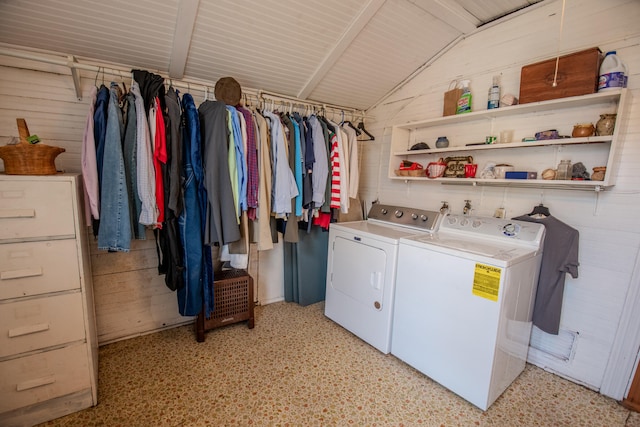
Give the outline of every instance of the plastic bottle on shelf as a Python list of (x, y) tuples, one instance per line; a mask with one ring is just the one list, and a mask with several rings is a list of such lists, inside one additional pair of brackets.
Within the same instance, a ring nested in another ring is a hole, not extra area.
[(463, 91), (457, 103), (456, 115), (457, 114), (467, 113), (472, 111), (472, 96), (470, 88), (470, 80), (461, 80), (460, 84)]
[(617, 56), (615, 51), (608, 51), (600, 67), (598, 86), (598, 91), (617, 90), (624, 87), (625, 73), (624, 66), (621, 60)]
[(488, 94), (488, 98), (487, 109), (492, 109), (499, 108), (500, 96), (500, 76), (493, 76), (493, 81), (492, 85), (489, 89)]

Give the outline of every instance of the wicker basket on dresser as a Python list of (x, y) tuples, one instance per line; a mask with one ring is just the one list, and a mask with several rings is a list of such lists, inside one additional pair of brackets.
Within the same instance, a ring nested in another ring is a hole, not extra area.
[(98, 352), (87, 236), (81, 209), (81, 177), (75, 174), (60, 174), (48, 176), (16, 176), (0, 174), (0, 379), (0, 426), (33, 425), (95, 405), (97, 401)]

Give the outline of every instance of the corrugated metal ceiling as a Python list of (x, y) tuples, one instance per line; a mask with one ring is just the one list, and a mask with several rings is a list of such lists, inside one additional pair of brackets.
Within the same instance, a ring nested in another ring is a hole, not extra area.
[(79, 59), (116, 63), (157, 72), (177, 79), (184, 77), (214, 82), (225, 76), (233, 76), (245, 87), (260, 89), (298, 98), (366, 110), (451, 43), (486, 23), (540, 1), (532, 0), (312, 0), (305, 1), (283, 0), (48, 0), (1, 0), (0, 5), (0, 42), (9, 46), (33, 48), (74, 56)]

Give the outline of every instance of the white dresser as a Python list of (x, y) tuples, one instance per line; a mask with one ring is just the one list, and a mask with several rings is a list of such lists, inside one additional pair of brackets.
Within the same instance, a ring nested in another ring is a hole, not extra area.
[(0, 426), (29, 426), (68, 414), (95, 405), (97, 401), (98, 354), (90, 263), (87, 241), (87, 230), (82, 212), (82, 187), (80, 174), (61, 174), (50, 176), (13, 176), (0, 174)]

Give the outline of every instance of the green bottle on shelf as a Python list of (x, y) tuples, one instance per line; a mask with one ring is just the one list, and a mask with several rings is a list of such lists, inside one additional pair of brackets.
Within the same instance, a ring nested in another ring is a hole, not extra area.
[(471, 91), (469, 86), (470, 82), (469, 80), (461, 80), (460, 84), (463, 91), (457, 103), (457, 107), (456, 114), (468, 113), (472, 111), (472, 96)]

